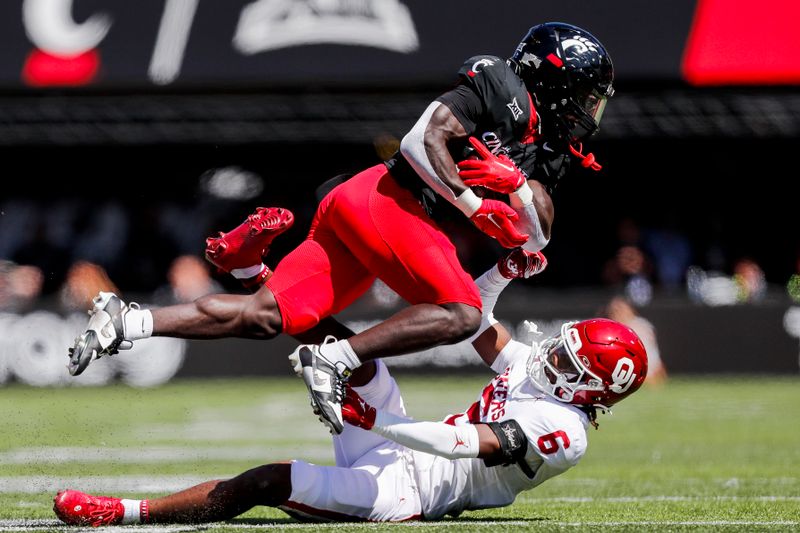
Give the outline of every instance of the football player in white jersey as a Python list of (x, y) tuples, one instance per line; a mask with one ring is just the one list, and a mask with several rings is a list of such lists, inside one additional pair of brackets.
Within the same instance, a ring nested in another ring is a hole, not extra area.
[(472, 343), (484, 361), (497, 373), (470, 407), (439, 422), (415, 421), (407, 416), (397, 384), (380, 360), (371, 370), (375, 374), (364, 386), (348, 387), (343, 407), (346, 430), (333, 437), (336, 466), (319, 466), (299, 460), (260, 466), (227, 480), (210, 481), (161, 498), (132, 500), (90, 495), (74, 490), (59, 491), (54, 500), (54, 512), (66, 524), (99, 525), (146, 523), (200, 523), (231, 519), (260, 504), (279, 508), (300, 519), (324, 521), (400, 521), (414, 519), (432, 520), (469, 510), (509, 506), (520, 492), (530, 489), (576, 465), (587, 450), (587, 426), (595, 424), (596, 410), (605, 410), (637, 390), (646, 378), (647, 358), (643, 343), (631, 329), (607, 318), (564, 323), (559, 333), (532, 345), (513, 340), (506, 329), (491, 314), (500, 293), (512, 279), (528, 277), (542, 271), (546, 265), (544, 255), (516, 249), (477, 280), (483, 303), (483, 321)]

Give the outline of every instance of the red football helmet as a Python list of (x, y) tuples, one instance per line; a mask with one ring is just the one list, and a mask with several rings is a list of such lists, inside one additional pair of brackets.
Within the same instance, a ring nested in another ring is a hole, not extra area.
[(528, 364), (528, 374), (540, 389), (559, 401), (579, 405), (590, 405), (606, 409), (636, 391), (644, 382), (647, 372), (647, 355), (643, 343), (634, 331), (621, 323), (607, 319), (591, 319), (578, 322), (563, 323), (560, 333), (542, 342), (532, 354)]

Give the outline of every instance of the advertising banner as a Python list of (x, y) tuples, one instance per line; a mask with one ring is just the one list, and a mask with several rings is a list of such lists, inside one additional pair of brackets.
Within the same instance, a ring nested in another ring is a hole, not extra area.
[[(202, 378), (293, 375), (287, 357), (299, 343), (289, 337), (281, 336), (270, 341), (237, 339), (193, 341), (160, 337), (137, 341), (132, 349), (96, 361), (78, 378), (71, 377), (66, 370), (67, 348), (86, 323), (85, 313), (63, 315), (54, 311), (39, 310), (22, 314), (0, 313), (0, 327), (4, 333), (0, 341), (0, 383), (20, 382), (36, 386), (94, 386), (117, 382), (136, 387), (156, 386), (181, 377)], [(653, 304), (643, 313), (654, 328), (659, 356), (670, 374), (776, 374), (797, 375), (800, 368), (800, 307), (775, 303), (710, 307), (686, 303)], [(532, 300), (525, 290), (516, 295), (505, 295), (495, 313), (516, 339), (525, 342), (538, 341), (558, 332), (562, 322), (596, 317), (597, 310), (590, 297), (581, 303), (572, 300), (566, 305), (558, 299), (536, 298), (536, 308), (529, 306)], [(489, 372), (470, 344), (438, 347), (424, 352), (385, 359), (389, 367), (402, 372)], [(389, 316), (391, 311), (357, 306), (340, 317), (353, 331), (360, 331)], [(531, 332), (527, 320), (534, 322), (541, 335)]]
[(566, 21), (591, 31), (606, 45), (615, 63), (619, 79), (680, 79), (682, 55), (695, 12), (695, 0), (676, 0), (668, 2), (642, 2), (637, 0), (532, 2), (453, 0), (152, 0), (8, 0), (0, 3), (0, 26), (3, 35), (0, 50), (0, 89), (50, 87), (223, 89), (318, 84), (326, 86), (391, 87), (448, 82), (465, 59), (481, 53), (509, 57), (530, 26), (547, 21)]

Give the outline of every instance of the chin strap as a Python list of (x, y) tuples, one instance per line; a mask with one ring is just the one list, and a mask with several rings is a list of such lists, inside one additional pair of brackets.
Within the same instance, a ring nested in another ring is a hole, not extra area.
[(602, 169), (602, 166), (598, 163), (596, 161), (595, 155), (591, 153), (585, 154), (582, 153), (582, 143), (578, 143), (574, 146), (571, 144), (568, 145), (570, 151), (573, 155), (581, 160), (581, 164), (584, 168), (588, 168), (595, 171), (598, 171)]

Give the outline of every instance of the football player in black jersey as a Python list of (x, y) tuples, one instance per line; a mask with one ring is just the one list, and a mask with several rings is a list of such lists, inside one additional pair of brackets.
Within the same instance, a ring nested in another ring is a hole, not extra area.
[[(268, 339), (285, 332), (304, 343), (289, 357), (296, 372), (303, 377), (316, 410), (335, 434), (343, 430), (341, 403), (347, 378), (354, 385), (366, 383), (376, 374), (374, 359), (408, 353), (463, 340), (476, 332), (481, 320), (481, 298), (473, 280), (460, 264), (453, 242), (428, 213), (431, 205), (444, 200), (458, 208), (475, 226), (505, 247), (537, 252), (548, 243), (554, 213), (550, 193), (576, 156), (584, 166), (597, 166), (592, 157), (581, 154), (581, 141), (596, 131), (607, 98), (612, 94), (613, 65), (601, 42), (584, 30), (564, 23), (546, 23), (531, 28), (509, 60), (494, 56), (474, 56), (461, 67), (459, 85), (433, 101), (403, 139), (397, 157), (361, 172), (336, 186), (322, 198), (307, 239), (283, 258), (270, 277), (262, 256), (270, 241), (290, 223), (286, 213), (261, 209), (233, 231), (210, 240), (206, 256), (216, 265), (256, 288), (253, 295), (209, 295), (190, 303), (150, 310), (128, 305), (112, 293), (102, 293), (95, 299), (92, 319), (71, 350), (70, 371), (77, 376), (94, 359), (152, 335), (210, 339), (233, 336)], [(356, 335), (331, 318), (365, 292), (378, 277), (411, 305), (380, 323)], [(499, 199), (479, 196), (472, 186), (501, 195)]]
[[(488, 55), (473, 56), (460, 68), (458, 86), (434, 100), (402, 142), (400, 153), (389, 163), (393, 173), (405, 182), (437, 193), (419, 194), (428, 202), (443, 197), (467, 214), (476, 201), (468, 186), (476, 185), (508, 195), (507, 200), (520, 217), (513, 225), (530, 238), (521, 246), (530, 251), (538, 251), (549, 242), (553, 213), (551, 195), (559, 180), (568, 173), (572, 159), (577, 159), (583, 167), (600, 170), (593, 154), (582, 154), (582, 141), (596, 132), (608, 97), (613, 95), (613, 67), (609, 54), (601, 43), (587, 31), (569, 24), (553, 22), (532, 27), (509, 59)], [(470, 146), (478, 149), (479, 160), (470, 160)], [(405, 167), (413, 168), (413, 174), (405, 171)], [(491, 152), (479, 146), (475, 138)], [(503, 237), (495, 237), (503, 244)]]

